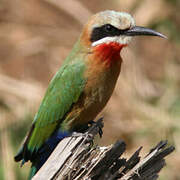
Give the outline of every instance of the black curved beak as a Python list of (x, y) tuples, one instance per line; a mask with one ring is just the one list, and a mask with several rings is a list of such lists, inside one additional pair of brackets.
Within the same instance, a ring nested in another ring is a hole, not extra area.
[(151, 29), (138, 26), (134, 26), (134, 27), (125, 31), (125, 35), (132, 36), (138, 36), (142, 35), (153, 36), (158, 36), (162, 38), (166, 38), (166, 39), (168, 38), (164, 35)]

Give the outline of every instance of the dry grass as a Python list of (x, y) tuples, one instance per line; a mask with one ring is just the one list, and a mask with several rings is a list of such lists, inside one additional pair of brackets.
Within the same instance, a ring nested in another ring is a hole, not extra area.
[(60, 1), (51, 0), (32, 0), (28, 1), (16, 0), (12, 1), (8, 0), (2, 0), (0, 10), (0, 36), (1, 40), (0, 47), (0, 120), (1, 124), (0, 129), (0, 170), (0, 179), (23, 179), (27, 176), (28, 168), (26, 164), (22, 170), (13, 161), (13, 157), (32, 120), (42, 98), (49, 81), (62, 63), (63, 59), (67, 56), (78, 36), (84, 23), (90, 15), (101, 10), (107, 9), (122, 10), (132, 13), (136, 20), (137, 24), (151, 27), (165, 34), (169, 37), (168, 41), (164, 39), (140, 37), (130, 44), (129, 48), (123, 50), (122, 55), (124, 60), (120, 77), (114, 94), (106, 108), (102, 113), (105, 118), (105, 126), (103, 139), (101, 141), (102, 144), (109, 144), (120, 138), (125, 139), (129, 147), (129, 153), (141, 145), (148, 149), (158, 141), (162, 139), (168, 139), (170, 143), (175, 144), (176, 150), (168, 159), (168, 166), (161, 174), (161, 179), (179, 179), (180, 157), (180, 125), (179, 121), (180, 111), (180, 78), (179, 74), (180, 70), (180, 38), (179, 34), (180, 28), (180, 2), (173, 0), (157, 0), (156, 2), (149, 0), (130, 0), (124, 1), (116, 0), (103, 2), (103, 0), (95, 1), (80, 1), (70, 0), (64, 3)]

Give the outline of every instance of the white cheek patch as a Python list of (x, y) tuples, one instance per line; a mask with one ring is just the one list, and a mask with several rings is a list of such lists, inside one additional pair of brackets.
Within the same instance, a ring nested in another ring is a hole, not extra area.
[(130, 42), (131, 38), (132, 37), (124, 36), (114, 36), (112, 37), (106, 37), (92, 43), (92, 46), (96, 46), (101, 44), (108, 43), (106, 44), (113, 42), (121, 44), (128, 44)]

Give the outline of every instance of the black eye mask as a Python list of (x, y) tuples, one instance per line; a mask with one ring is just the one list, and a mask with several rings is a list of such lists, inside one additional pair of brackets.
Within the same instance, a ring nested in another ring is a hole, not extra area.
[(94, 28), (91, 34), (91, 36), (90, 41), (93, 42), (94, 42), (103, 38), (108, 37), (119, 36), (124, 34), (127, 30), (128, 29), (122, 30), (121, 30), (109, 24), (107, 24), (103, 25), (104, 26)]

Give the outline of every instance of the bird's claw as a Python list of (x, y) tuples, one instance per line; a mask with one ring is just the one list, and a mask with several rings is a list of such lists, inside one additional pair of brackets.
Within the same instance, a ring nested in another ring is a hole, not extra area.
[[(103, 134), (102, 127), (98, 126), (99, 129), (98, 132), (101, 139)], [(94, 125), (92, 124), (98, 123), (96, 122), (92, 120), (92, 121), (89, 122), (90, 126)]]
[(84, 133), (74, 132), (72, 133), (72, 137), (83, 137), (83, 138), (88, 140), (89, 138), (89, 140), (92, 139), (92, 135), (87, 132)]
[(93, 146), (93, 140), (92, 135), (87, 132), (84, 133), (74, 132), (72, 133), (72, 137), (83, 137), (84, 139), (84, 144), (90, 143), (90, 146)]

